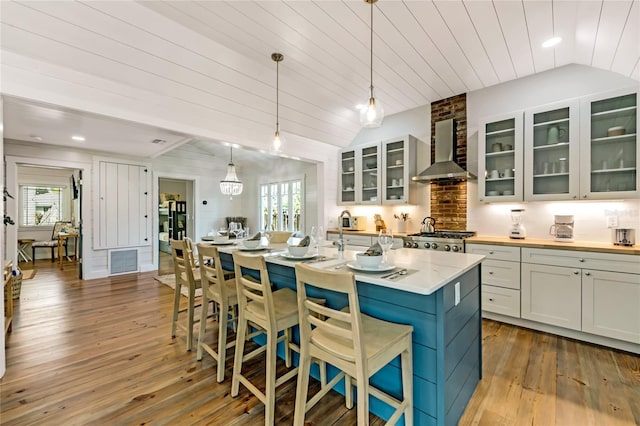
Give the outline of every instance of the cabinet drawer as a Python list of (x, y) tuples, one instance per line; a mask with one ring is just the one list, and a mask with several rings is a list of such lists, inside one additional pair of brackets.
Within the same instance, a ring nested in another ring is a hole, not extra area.
[(522, 248), (522, 263), (529, 263), (590, 269), (618, 272), (640, 274), (640, 256), (632, 255), (606, 253), (586, 252), (557, 249), (546, 249)]
[(485, 260), (482, 264), (482, 284), (487, 284), (495, 286), (520, 290), (520, 263), (500, 260)]
[(505, 246), (497, 245), (471, 244), (465, 244), (465, 252), (470, 253), (484, 255), (487, 259), (513, 261), (520, 262), (520, 247)]
[(482, 284), (482, 309), (486, 311), (520, 318), (520, 291), (518, 290), (509, 289)]

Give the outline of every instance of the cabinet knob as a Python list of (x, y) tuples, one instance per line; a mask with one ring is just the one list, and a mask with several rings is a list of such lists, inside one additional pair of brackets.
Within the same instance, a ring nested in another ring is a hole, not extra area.
[(575, 199), (578, 197), (575, 195), (571, 198)]
[(493, 302), (495, 300), (493, 298), (489, 298), (489, 301)]
[(487, 272), (491, 275), (493, 275), (493, 271), (491, 271)]
[(583, 195), (583, 199), (584, 197), (586, 200), (587, 196), (588, 195)]
[(579, 258), (579, 262), (583, 262), (586, 260), (583, 258)]
[(574, 276), (575, 275), (578, 275), (580, 272), (576, 270), (577, 271), (573, 271)]
[(585, 275), (587, 276), (590, 276), (591, 274), (591, 273), (587, 271), (586, 273), (585, 271)]
[(489, 255), (490, 253), (491, 255), (495, 253), (493, 251), (489, 251)]

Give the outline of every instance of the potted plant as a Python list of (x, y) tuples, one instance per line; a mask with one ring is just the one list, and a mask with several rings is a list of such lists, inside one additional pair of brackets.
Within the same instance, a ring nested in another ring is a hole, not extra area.
[(6, 213), (6, 204), (7, 198), (9, 198), (13, 199), (14, 197), (8, 192), (6, 188), (4, 188), (3, 191), (3, 200), (5, 204), (4, 213), (4, 225), (14, 225), (15, 223), (11, 217)]

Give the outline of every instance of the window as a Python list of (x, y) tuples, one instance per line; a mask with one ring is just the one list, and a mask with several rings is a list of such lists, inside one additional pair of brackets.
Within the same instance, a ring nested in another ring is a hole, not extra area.
[(31, 185), (29, 186), (25, 185), (20, 187), (20, 203), (21, 208), (20, 215), (20, 226), (51, 226), (57, 221), (63, 220), (63, 198), (65, 191), (64, 187), (41, 186)]
[(261, 229), (274, 230), (299, 231), (302, 229), (303, 206), (303, 191), (302, 180), (293, 180), (289, 181), (277, 182), (260, 185), (260, 225)]

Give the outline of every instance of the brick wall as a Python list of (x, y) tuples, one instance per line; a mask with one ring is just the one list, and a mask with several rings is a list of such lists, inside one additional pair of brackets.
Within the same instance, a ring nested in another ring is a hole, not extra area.
[[(431, 216), (437, 218), (436, 229), (461, 230), (466, 230), (467, 218), (467, 182), (445, 181), (435, 181), (430, 184), (431, 194), (430, 198)], [(435, 158), (435, 122), (452, 118), (456, 120), (456, 133), (457, 141), (456, 160), (459, 165), (466, 169), (467, 137), (466, 104), (466, 93), (431, 103), (431, 158)]]

